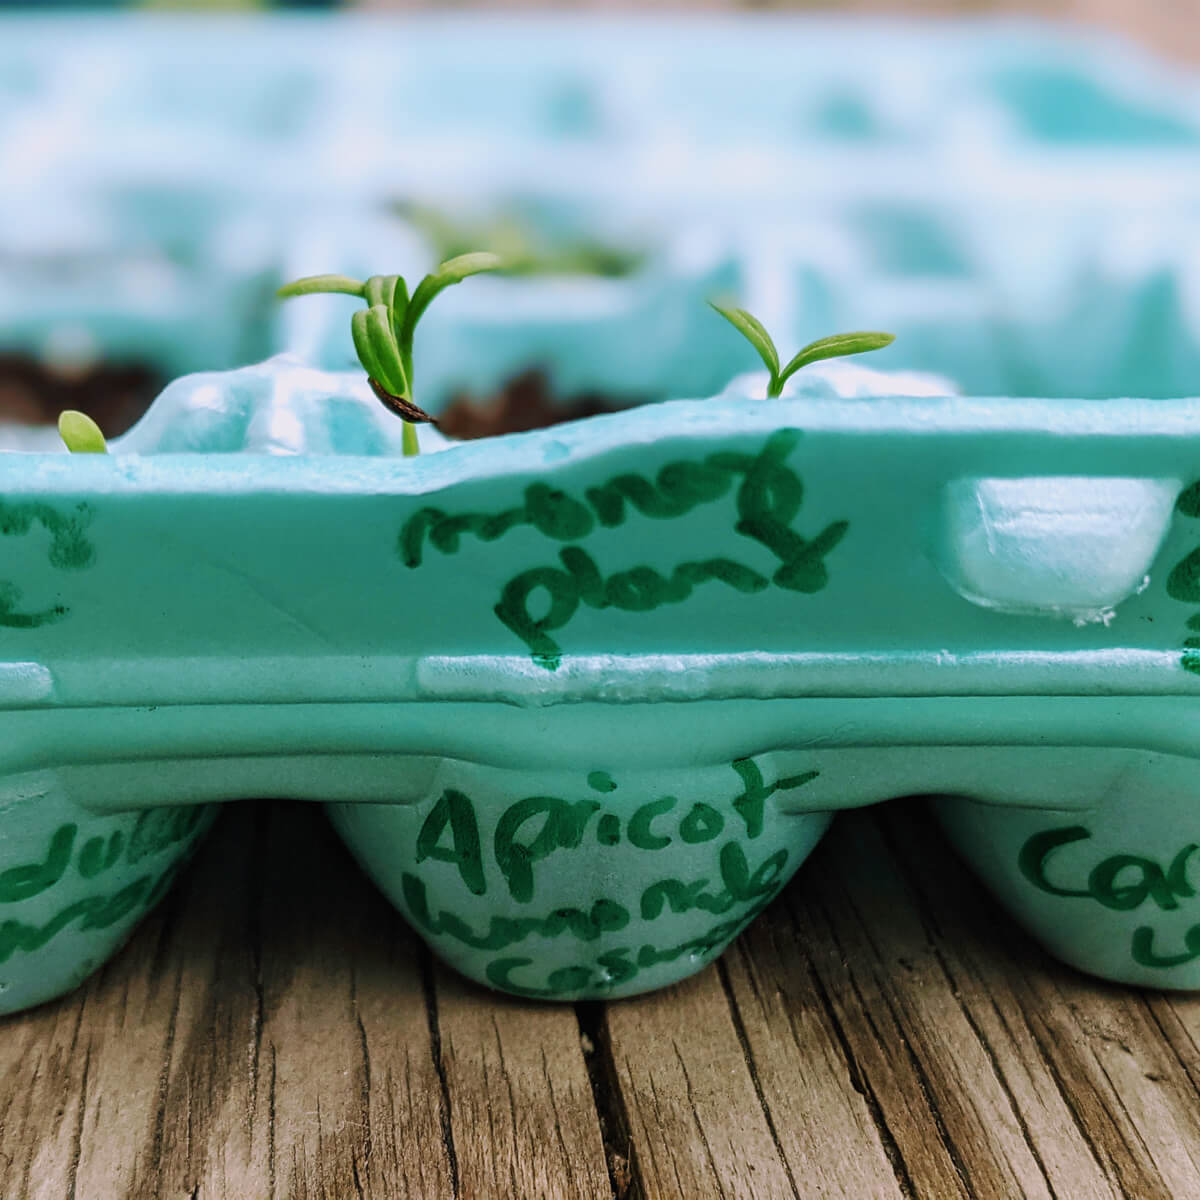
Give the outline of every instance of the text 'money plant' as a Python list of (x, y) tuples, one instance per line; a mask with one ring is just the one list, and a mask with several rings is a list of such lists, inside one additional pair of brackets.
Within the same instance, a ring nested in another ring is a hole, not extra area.
[(786, 381), (799, 369), (813, 362), (825, 359), (854, 355), (884, 348), (894, 341), (894, 335), (875, 331), (858, 331), (832, 335), (815, 341), (804, 347), (782, 368), (775, 344), (760, 321), (744, 309), (716, 301), (709, 301), (710, 305), (749, 341), (758, 352), (769, 372), (768, 398), (780, 397)]
[(282, 286), (276, 294), (281, 298), (323, 293), (346, 294), (362, 298), (368, 306), (353, 313), (351, 328), (356, 352), (376, 396), (392, 411), (403, 419), (403, 454), (412, 456), (419, 452), (414, 422), (433, 422), (433, 418), (414, 403), (412, 393), (413, 367), (413, 339), (418, 321), (438, 293), (472, 275), (500, 268), (504, 264), (498, 255), (475, 251), (447, 260), (422, 279), (410, 296), (403, 276), (371, 276), (364, 282), (334, 274), (305, 277)]

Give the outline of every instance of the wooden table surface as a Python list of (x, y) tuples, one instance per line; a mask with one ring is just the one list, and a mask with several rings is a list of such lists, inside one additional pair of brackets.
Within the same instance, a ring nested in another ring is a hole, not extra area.
[(75, 995), (0, 1022), (0, 1197), (92, 1200), (425, 1197), (719, 1197), (1056, 1198), (1200, 1196), (1200, 998), (1107, 986), (1053, 963), (1008, 921), (957, 861), (917, 800), (843, 816), (794, 881), (719, 962), (671, 990), (611, 1004), (543, 1005), (490, 994), (441, 967), (355, 867), (315, 806), (267, 802), (230, 805), (187, 874), (118, 956)]

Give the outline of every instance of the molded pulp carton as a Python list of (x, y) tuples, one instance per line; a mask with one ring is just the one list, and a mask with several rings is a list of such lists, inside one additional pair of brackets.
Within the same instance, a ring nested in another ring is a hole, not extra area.
[(1167, 987), (1200, 987), (1189, 816), (1194, 786), (1198, 673), (1192, 628), (1200, 611), (1200, 409), (1195, 402), (1052, 402), (933, 396), (837, 398), (856, 389), (820, 374), (779, 401), (744, 393), (656, 406), (402, 459), (398, 426), (357, 380), (277, 359), (254, 369), (177, 380), (111, 456), (0, 456), (3, 667), (3, 1004), (14, 1009), (68, 988), (108, 954), (157, 895), (206, 823), (209, 803), (264, 793), (321, 801), (359, 860), (437, 952), (470, 976), (530, 997), (620, 996), (671, 982), (706, 964), (785, 884), (841, 808), (932, 792), (948, 832), (1007, 907), (1062, 958), (1106, 977)]
[[(109, 457), (54, 454), (47, 431), (4, 429), (0, 490), (0, 1012), (62, 993), (103, 962), (165, 890), (222, 801), (263, 793), (320, 801), (364, 866), (438, 953), (473, 977), (530, 997), (620, 996), (672, 982), (707, 963), (785, 885), (839, 809), (926, 792), (958, 847), (1013, 914), (1065, 960), (1114, 980), (1200, 988), (1200, 938), (1191, 819), (1200, 663), (1200, 401), (1108, 399), (1195, 394), (1200, 377), (1198, 85), (1114, 44), (1011, 23), (904, 26), (781, 21), (615, 24), (587, 21), (428, 21), (107, 19), (71, 16), (0, 18), (0, 348), (56, 360), (138, 358), (176, 380)], [(271, 288), (297, 271), (425, 270), (433, 248), (396, 204), (470, 202), (485, 218), (518, 197), (548, 225), (646, 255), (618, 278), (477, 279), (438, 302), (419, 331), (417, 394), (436, 413), (456, 388), (501, 388), (506, 371), (548, 366), (554, 389), (674, 400), (537, 433), (453, 446), (423, 427), (420, 458), (400, 457), (400, 431), (360, 378), (283, 359), (226, 371), (284, 349), (331, 368), (347, 365), (346, 300), (320, 298), (277, 310)], [(855, 370), (808, 369), (782, 400), (764, 401), (761, 380), (725, 382), (752, 359), (702, 300), (728, 288), (787, 343), (841, 328), (884, 327), (899, 338), (878, 362), (947, 374), (962, 386)]]

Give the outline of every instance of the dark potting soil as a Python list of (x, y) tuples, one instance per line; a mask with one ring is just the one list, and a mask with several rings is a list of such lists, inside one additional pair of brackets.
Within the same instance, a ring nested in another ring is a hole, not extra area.
[[(24, 354), (0, 353), (0, 423), (54, 425), (64, 409), (78, 409), (90, 415), (109, 439), (125, 432), (141, 417), (167, 381), (146, 365), (100, 364), (75, 372), (57, 371)], [(629, 407), (601, 393), (584, 393), (556, 403), (547, 373), (533, 368), (509, 379), (494, 395), (481, 399), (465, 394), (456, 395), (438, 420), (438, 427), (450, 437), (467, 440), (538, 429)]]
[(99, 364), (76, 371), (60, 371), (42, 364), (29, 356), (13, 353), (0, 353), (0, 422), (37, 425), (56, 424), (59, 414), (66, 409), (78, 409), (92, 417), (108, 438), (125, 432), (139, 419), (167, 381), (151, 368), (138, 364)]
[(467, 440), (544, 428), (570, 421), (616, 411), (630, 406), (599, 393), (584, 393), (560, 402), (555, 401), (548, 377), (544, 371), (533, 369), (513, 377), (495, 394), (482, 400), (463, 394), (457, 395), (438, 418), (438, 428), (449, 437)]

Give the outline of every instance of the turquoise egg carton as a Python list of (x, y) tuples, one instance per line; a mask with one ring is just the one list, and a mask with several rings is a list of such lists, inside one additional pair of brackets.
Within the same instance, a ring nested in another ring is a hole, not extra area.
[(337, 301), (304, 317), (276, 316), (270, 286), (299, 270), (396, 270), (423, 252), (399, 231), (364, 241), (386, 203), (406, 197), (489, 204), (524, 195), (555, 219), (619, 230), (670, 229), (674, 246), (713, 240), (708, 262), (684, 262), (667, 246), (634, 279), (590, 283), (481, 281), (431, 314), (421, 368), (427, 396), (494, 389), (500, 374), (548, 363), (559, 387), (629, 396), (711, 393), (751, 361), (725, 330), (709, 335), (698, 299), (730, 287), (775, 328), (805, 340), (827, 328), (875, 325), (900, 335), (888, 362), (952, 375), (974, 394), (1171, 396), (1190, 392), (1200, 357), (1196, 318), (1199, 92), (1195, 79), (1106, 38), (1013, 20), (922, 24), (774, 18), (642, 19), (633, 39), (624, 20), (442, 17), (405, 21), (346, 15), (185, 18), (157, 14), (0, 17), (0, 157), (10, 168), (2, 225), (22, 235), (0, 251), (0, 344), (42, 355), (73, 339), (112, 359), (137, 355), (168, 375), (250, 362), (285, 347), (337, 368), (347, 361)]
[[(109, 455), (0, 455), (1, 788), (8, 819), (0, 846), (0, 1005), (11, 1011), (66, 990), (106, 958), (163, 891), (221, 802), (261, 793), (320, 802), (359, 861), (437, 954), (469, 976), (515, 994), (550, 999), (621, 996), (672, 983), (711, 961), (788, 881), (840, 809), (929, 793), (949, 835), (1006, 909), (1062, 959), (1109, 979), (1161, 987), (1200, 988), (1193, 846), (1185, 834), (1194, 788), (1200, 628), (1200, 409), (1195, 401), (1055, 401), (884, 394), (886, 376), (829, 368), (768, 402), (751, 380), (714, 399), (674, 401), (492, 441), (452, 444), (423, 428), (424, 455), (402, 459), (398, 425), (371, 397), (363, 380), (279, 358), (249, 369), (179, 379)], [(937, 391), (910, 377), (894, 390)]]
[[(262, 793), (320, 802), (362, 865), (437, 953), (471, 977), (522, 996), (617, 997), (672, 983), (711, 961), (793, 875), (839, 809), (930, 793), (946, 832), (1004, 906), (1053, 952), (1086, 971), (1131, 984), (1200, 989), (1194, 846), (1186, 840), (1200, 656), (1200, 486), (1196, 481), (1197, 401), (1077, 398), (1189, 395), (1198, 376), (1197, 83), (1113, 43), (1011, 22), (932, 26), (777, 20), (614, 23), (585, 20), (194, 19), (22, 17), (0, 17), (0, 156), (9, 168), (0, 246), (0, 346), (139, 358), (171, 375), (247, 362), (285, 346), (330, 367), (347, 363), (347, 301), (316, 299), (276, 309), (271, 286), (301, 271), (424, 270), (432, 247), (383, 212), (395, 200), (469, 196), (481, 211), (521, 195), (552, 223), (626, 239), (644, 228), (671, 232), (625, 280), (476, 280), (440, 300), (420, 326), (417, 394), (435, 411), (458, 386), (481, 392), (512, 370), (548, 365), (559, 393), (702, 395), (530, 434), (456, 446), (424, 426), (420, 458), (402, 459), (399, 431), (361, 379), (288, 360), (178, 378), (108, 457), (51, 453), (47, 430), (6, 430), (0, 464), (0, 744), (0, 1011), (15, 1011), (64, 992), (105, 961), (168, 887), (222, 802)], [(873, 324), (900, 336), (877, 361), (917, 369), (905, 377), (848, 364), (806, 369), (775, 402), (753, 376), (721, 389), (751, 356), (702, 300), (731, 289), (785, 338)]]

